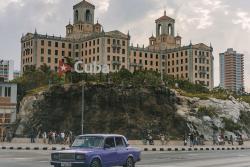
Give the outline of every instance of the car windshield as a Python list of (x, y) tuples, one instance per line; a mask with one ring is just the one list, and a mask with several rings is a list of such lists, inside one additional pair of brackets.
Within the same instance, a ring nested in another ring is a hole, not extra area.
[(78, 136), (72, 145), (72, 147), (88, 148), (100, 148), (104, 146), (104, 137), (94, 136), (80, 136), (79, 138)]

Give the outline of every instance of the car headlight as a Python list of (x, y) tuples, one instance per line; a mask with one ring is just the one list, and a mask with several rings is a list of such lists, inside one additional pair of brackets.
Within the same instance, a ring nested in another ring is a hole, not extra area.
[(85, 160), (86, 157), (85, 154), (76, 154), (75, 156), (76, 160)]
[(54, 162), (55, 161), (59, 160), (59, 154), (57, 153), (53, 153), (55, 154), (51, 154), (51, 158)]

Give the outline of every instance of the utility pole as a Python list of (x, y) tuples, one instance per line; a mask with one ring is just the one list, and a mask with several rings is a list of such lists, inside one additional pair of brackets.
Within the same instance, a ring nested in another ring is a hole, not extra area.
[(84, 121), (84, 81), (82, 81), (82, 101), (81, 114), (81, 134), (83, 135)]

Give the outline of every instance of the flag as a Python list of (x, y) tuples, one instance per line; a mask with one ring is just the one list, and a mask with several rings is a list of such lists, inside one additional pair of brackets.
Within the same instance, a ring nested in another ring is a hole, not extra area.
[(68, 72), (71, 71), (72, 67), (71, 69), (71, 66), (65, 63), (60, 60), (59, 63), (59, 73), (58, 71), (59, 76), (62, 76), (63, 74)]

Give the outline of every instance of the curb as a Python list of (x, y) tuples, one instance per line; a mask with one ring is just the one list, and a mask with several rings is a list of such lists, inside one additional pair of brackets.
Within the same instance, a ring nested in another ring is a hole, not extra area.
[(7, 146), (0, 146), (0, 150), (37, 150), (50, 151), (61, 150), (65, 150), (69, 148), (61, 147), (23, 147), (17, 146), (19, 147)]
[[(250, 150), (250, 148), (246, 147), (209, 147), (211, 148), (207, 147), (189, 147), (171, 148), (167, 148), (169, 147), (163, 148), (164, 147), (158, 148), (151, 148), (145, 147), (145, 148), (141, 150), (145, 152), (150, 152), (150, 151), (154, 152), (158, 151), (163, 152), (182, 152), (199, 151), (231, 151)], [(7, 146), (0, 146), (0, 150), (38, 150), (47, 151), (64, 150), (68, 149), (70, 148), (62, 147), (23, 147), (17, 146), (19, 147)]]
[(250, 148), (242, 147), (212, 147), (210, 148), (206, 147), (202, 148), (202, 147), (200, 148), (157, 148), (159, 149), (155, 148), (144, 148), (143, 151), (146, 152), (152, 151), (153, 152), (157, 151), (164, 152), (162, 151), (169, 152), (182, 152), (199, 151), (234, 151), (238, 150), (238, 151), (242, 150), (246, 150), (250, 149)]

